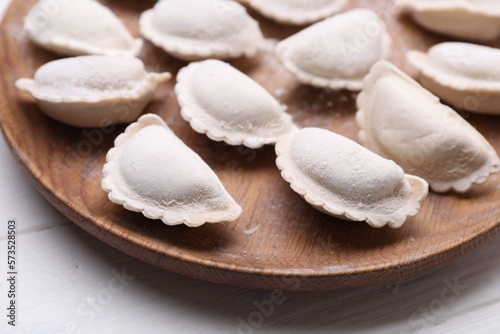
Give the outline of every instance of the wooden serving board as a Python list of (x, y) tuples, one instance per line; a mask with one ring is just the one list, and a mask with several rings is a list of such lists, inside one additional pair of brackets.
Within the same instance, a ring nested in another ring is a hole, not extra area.
[[(291, 190), (276, 168), (274, 148), (269, 146), (257, 151), (210, 141), (206, 136), (195, 133), (181, 117), (173, 89), (175, 80), (161, 86), (145, 112), (159, 114), (180, 138), (198, 153), (216, 172), (228, 190), (245, 211), (237, 222), (207, 225), (194, 229), (183, 226), (169, 227), (158, 221), (149, 220), (110, 202), (100, 185), (106, 152), (112, 147), (115, 138), (126, 126), (117, 126), (113, 129), (79, 129), (59, 123), (41, 113), (31, 98), (15, 89), (14, 80), (23, 77), (31, 77), (39, 66), (59, 57), (32, 45), (22, 32), (22, 20), (36, 0), (13, 2), (4, 19), (0, 33), (0, 119), (3, 132), (14, 154), (35, 186), (49, 202), (79, 226), (101, 240), (126, 253), (170, 271), (213, 282), (260, 288), (295, 290), (323, 290), (360, 286), (399, 279), (444, 263), (474, 248), (500, 230), (500, 186), (498, 176), (491, 177), (488, 182), (463, 195), (451, 193), (442, 195), (431, 193), (424, 203), (420, 213), (399, 230), (386, 228), (374, 229), (363, 223), (340, 221), (316, 211)], [(288, 106), (288, 111), (300, 126), (315, 126), (329, 129), (356, 140), (358, 128), (355, 122), (355, 94), (348, 92), (330, 92), (301, 85), (283, 69), (270, 50), (261, 52), (256, 58), (234, 60), (232, 64), (252, 77)], [(366, 7), (375, 9), (386, 23), (393, 39), (392, 61), (413, 75), (404, 58), (405, 51), (412, 49), (424, 50), (443, 39), (423, 31), (406, 19), (396, 16), (388, 1), (349, 1), (349, 7)], [(153, 6), (153, 2), (132, 0), (124, 1), (100, 1), (113, 10), (137, 36), (139, 12)], [(174, 76), (185, 63), (170, 57), (147, 42), (140, 56), (151, 71), (171, 71)], [(463, 114), (500, 152), (500, 118)], [(251, 12), (260, 22), (266, 37), (281, 40), (300, 29), (277, 25)]]

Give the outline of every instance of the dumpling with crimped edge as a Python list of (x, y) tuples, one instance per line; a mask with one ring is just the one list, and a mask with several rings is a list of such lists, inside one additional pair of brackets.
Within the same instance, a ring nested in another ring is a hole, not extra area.
[(291, 188), (305, 199), (313, 207), (327, 214), (344, 220), (365, 221), (373, 227), (379, 228), (387, 225), (392, 228), (400, 228), (409, 217), (418, 214), (421, 202), (428, 194), (428, 184), (419, 177), (404, 174), (403, 170), (395, 163), (379, 156), (347, 138), (327, 130), (316, 128), (304, 128), (294, 133), (280, 137), (276, 147), (277, 158), (276, 162), (284, 179), (291, 184)]
[(500, 114), (500, 50), (490, 47), (467, 43), (455, 42), (448, 42), (435, 45), (429, 49), (427, 53), (416, 51), (411, 51), (406, 54), (410, 63), (419, 70), (419, 82), (427, 89), (451, 105), (472, 112), (491, 114)]
[(500, 6), (498, 0), (396, 0), (395, 3), (401, 12), (409, 15), (421, 26), (431, 31), (446, 35), (469, 40), (486, 41), (493, 40), (500, 36)]
[(331, 16), (339, 12), (344, 7), (347, 2), (347, 0), (269, 0), (247, 0), (248, 4), (255, 10), (264, 16), (279, 23), (297, 25), (303, 25), (313, 23)]
[(257, 21), (250, 17), (243, 6), (235, 2), (227, 0), (161, 0), (150, 10), (145, 11), (140, 17), (140, 29), (143, 36), (157, 46), (163, 49), (168, 53), (177, 58), (188, 61), (200, 60), (213, 58), (218, 59), (227, 59), (245, 56), (250, 57), (256, 54), (265, 41)]
[(143, 63), (139, 58), (116, 56), (80, 56), (52, 61), (41, 66), (36, 72), (33, 79), (17, 79), (16, 87), (29, 93), (34, 97), (40, 109), (49, 116), (61, 122), (78, 127), (103, 127), (119, 123), (129, 123), (135, 121), (153, 96), (158, 84), (167, 81), (171, 78), (170, 73), (147, 73)]
[(208, 60), (196, 63), (192, 63), (179, 72), (175, 89), (181, 109), (181, 115), (191, 126), (195, 131), (205, 134), (213, 140), (226, 142), (230, 145), (244, 145), (250, 148), (258, 148), (268, 144), (274, 144), (279, 136), (296, 129), (291, 116), (285, 112), (285, 107), (279, 104), (274, 97), (261, 86), (249, 77), (227, 63), (217, 60)]
[(242, 209), (227, 192), (213, 170), (193, 151), (180, 140), (169, 128), (159, 116), (152, 114), (147, 114), (131, 125), (115, 139), (115, 146), (108, 152), (103, 170), (102, 188), (107, 192), (111, 201), (132, 211), (140, 212), (149, 219), (161, 219), (166, 225), (177, 225), (184, 224), (191, 227), (197, 227), (207, 223), (234, 221), (241, 215)]
[(365, 80), (363, 89), (357, 99), (358, 111), (356, 116), (360, 129), (360, 140), (369, 149), (396, 162), (407, 172), (424, 178), (435, 192), (446, 192), (450, 190), (466, 193), (474, 183), (480, 184), (486, 181), (490, 174), (500, 171), (500, 161), (494, 149), (480, 133), (449, 107), (440, 103), (438, 98), (422, 87), (415, 81), (389, 62), (381, 61), (375, 65)]
[(62, 1), (40, 0), (31, 10), (25, 19), (24, 29), (30, 39), (37, 45), (59, 54), (71, 56), (86, 55), (122, 55), (135, 56), (139, 54), (143, 43), (142, 39), (134, 39), (120, 20), (106, 7), (94, 0)]
[(384, 24), (374, 11), (367, 9), (354, 9), (317, 23), (282, 41), (276, 46), (276, 53), (278, 58), (287, 70), (291, 73), (302, 83), (323, 88), (328, 88), (336, 90), (345, 89), (356, 91), (361, 90), (363, 78), (367, 75), (372, 65), (378, 61), (387, 58), (390, 51), (391, 39)]

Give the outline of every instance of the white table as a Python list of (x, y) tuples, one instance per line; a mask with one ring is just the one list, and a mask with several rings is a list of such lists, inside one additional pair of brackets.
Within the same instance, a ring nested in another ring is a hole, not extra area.
[[(284, 292), (285, 302), (270, 309), (259, 310), (256, 305), (270, 299), (270, 292), (218, 285), (192, 279), (164, 271), (123, 254), (92, 237), (55, 211), (33, 188), (13, 158), (2, 136), (0, 145), (0, 333), (107, 333), (373, 333), (500, 333), (500, 237), (495, 238), (475, 251), (437, 269), (397, 283), (332, 292)], [(17, 220), (18, 246), (17, 327), (7, 326), (7, 294), (6, 273), (7, 221), (13, 217)], [(0, 14), (5, 9), (8, 0), (0, 0)], [(124, 271), (127, 276), (116, 279)]]

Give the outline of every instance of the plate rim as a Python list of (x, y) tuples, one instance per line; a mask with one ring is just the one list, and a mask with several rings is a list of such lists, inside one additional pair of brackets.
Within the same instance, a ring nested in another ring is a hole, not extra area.
[[(27, 154), (19, 149), (15, 142), (15, 135), (4, 120), (5, 115), (3, 110), (9, 108), (7, 101), (8, 97), (15, 93), (15, 89), (4, 89), (4, 95), (0, 95), (0, 127), (10, 150), (37, 191), (53, 206), (67, 218), (85, 231), (114, 248), (138, 259), (176, 273), (216, 283), (221, 283), (256, 288), (264, 288), (258, 281), (263, 280), (268, 284), (264, 289), (303, 290), (329, 290), (339, 288), (357, 287), (386, 282), (393, 280), (405, 278), (444, 264), (476, 248), (496, 235), (500, 234), (500, 218), (491, 228), (479, 231), (460, 242), (456, 241), (454, 245), (433, 253), (424, 254), (418, 259), (407, 260), (403, 263), (379, 263), (370, 268), (364, 267), (341, 272), (316, 270), (307, 274), (304, 269), (293, 270), (275, 269), (263, 269), (218, 263), (208, 260), (180, 254), (168, 248), (169, 252), (160, 252), (156, 249), (141, 243), (133, 238), (122, 235), (114, 226), (104, 229), (105, 222), (88, 215), (84, 211), (80, 206), (70, 201), (48, 185), (46, 179), (36, 164), (32, 162)], [(7, 18), (11, 16), (15, 3), (11, 3), (7, 9), (0, 25), (0, 36), (5, 34)], [(197, 266), (218, 274), (209, 279), (205, 276), (197, 276), (195, 272)], [(287, 284), (287, 280), (291, 277), (299, 278), (303, 280), (300, 286), (292, 289)], [(0, 87), (9, 88), (4, 78), (0, 78)], [(0, 51), (0, 56), (6, 56), (6, 49)], [(325, 280), (329, 282), (325, 289), (321, 288)], [(162, 261), (154, 260), (155, 257), (166, 257)], [(143, 250), (141, 252), (131, 252), (135, 249)], [(245, 277), (244, 281), (239, 281), (238, 277)], [(90, 227), (98, 228), (100, 233)], [(124, 245), (133, 246), (128, 248)]]

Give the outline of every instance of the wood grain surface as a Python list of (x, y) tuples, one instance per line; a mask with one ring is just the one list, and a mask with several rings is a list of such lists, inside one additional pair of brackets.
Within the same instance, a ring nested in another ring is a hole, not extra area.
[[(15, 89), (14, 80), (23, 77), (31, 77), (39, 66), (58, 57), (33, 45), (22, 32), (22, 20), (35, 0), (13, 2), (6, 14), (0, 32), (0, 119), (3, 132), (16, 157), (37, 189), (61, 212), (86, 231), (121, 251), (170, 271), (213, 282), (260, 288), (292, 290), (323, 290), (368, 285), (402, 278), (441, 264), (472, 249), (500, 230), (500, 188), (498, 176), (492, 176), (488, 182), (463, 195), (451, 193), (442, 195), (431, 193), (417, 216), (409, 220), (401, 230), (374, 229), (363, 223), (340, 221), (316, 211), (295, 194), (281, 178), (275, 164), (274, 147), (255, 150), (213, 142), (203, 135), (195, 133), (181, 117), (173, 89), (175, 80), (160, 86), (152, 103), (144, 111), (159, 114), (180, 138), (198, 153), (214, 169), (229, 192), (244, 209), (242, 217), (236, 222), (203, 226), (195, 229), (182, 226), (168, 227), (159, 221), (153, 221), (111, 203), (100, 186), (105, 155), (125, 126), (85, 130), (65, 125), (44, 116), (29, 97)], [(269, 48), (254, 58), (231, 61), (233, 65), (251, 76), (285, 104), (298, 125), (324, 127), (356, 140), (358, 128), (354, 120), (356, 95), (349, 92), (330, 92), (301, 85), (282, 68)], [(403, 54), (410, 49), (426, 50), (430, 46), (445, 39), (421, 30), (407, 19), (396, 16), (388, 1), (349, 1), (349, 6), (374, 8), (386, 23), (393, 39), (393, 52), (390, 60), (412, 75)], [(100, 1), (112, 9), (137, 36), (139, 12), (153, 6), (152, 1)], [(170, 71), (174, 75), (187, 64), (170, 57), (147, 42), (140, 56), (150, 71)], [(463, 113), (464, 117), (483, 133), (498, 152), (500, 148), (500, 118), (474, 115)], [(258, 19), (267, 39), (282, 39), (300, 30), (275, 24), (251, 12)]]

